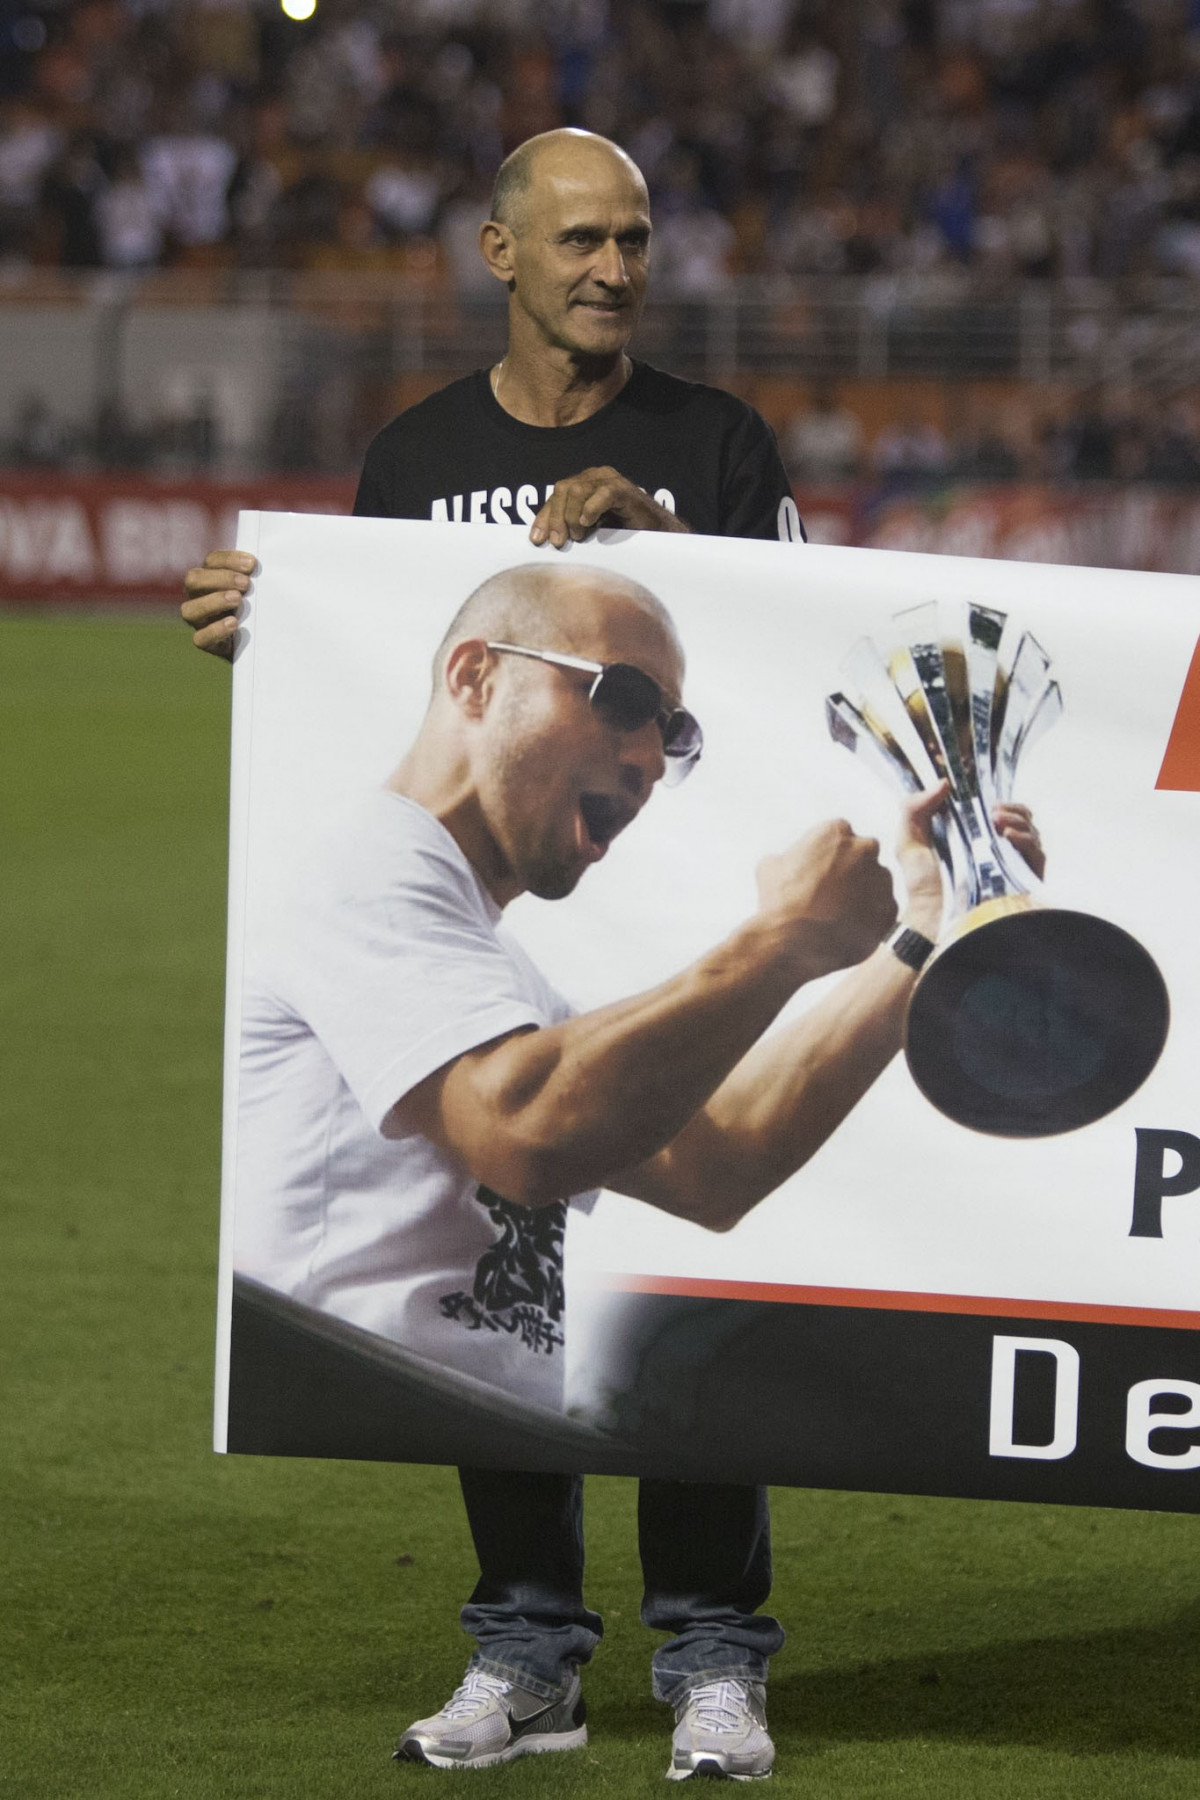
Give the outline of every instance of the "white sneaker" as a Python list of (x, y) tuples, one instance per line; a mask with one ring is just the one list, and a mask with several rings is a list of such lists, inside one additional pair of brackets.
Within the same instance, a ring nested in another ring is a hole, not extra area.
[(548, 1702), (506, 1681), (470, 1668), (462, 1683), (439, 1713), (413, 1723), (401, 1736), (392, 1757), (442, 1768), (484, 1768), (507, 1762), (526, 1754), (574, 1749), (587, 1743), (586, 1710), (578, 1675), (574, 1676), (566, 1697)]
[(677, 1708), (671, 1763), (666, 1778), (678, 1782), (696, 1775), (741, 1780), (764, 1778), (771, 1774), (776, 1749), (766, 1729), (764, 1685), (733, 1679), (723, 1679), (697, 1685), (688, 1690)]

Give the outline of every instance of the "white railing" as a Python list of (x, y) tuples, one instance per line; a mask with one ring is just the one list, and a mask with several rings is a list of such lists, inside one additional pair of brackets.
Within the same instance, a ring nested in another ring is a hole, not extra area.
[[(355, 450), (370, 397), (411, 376), (450, 377), (498, 357), (504, 338), (503, 293), (467, 295), (385, 274), (215, 270), (120, 275), (41, 270), (0, 275), (0, 445), (11, 444), (22, 406), (35, 396), (70, 430), (87, 433), (107, 405), (137, 428), (207, 406), (216, 414), (225, 455), (262, 464), (309, 432), (317, 463), (330, 467)], [(994, 379), (1074, 385), (1125, 382), (1170, 393), (1200, 386), (1200, 286), (1183, 280), (1124, 285), (1087, 281), (988, 288), (945, 274), (934, 277), (741, 278), (700, 297), (656, 290), (640, 325), (634, 348), (663, 367), (718, 383), (766, 375), (805, 380)]]

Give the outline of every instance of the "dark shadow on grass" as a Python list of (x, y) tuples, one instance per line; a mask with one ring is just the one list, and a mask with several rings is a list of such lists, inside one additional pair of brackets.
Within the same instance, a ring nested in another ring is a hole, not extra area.
[[(770, 1682), (769, 1705), (772, 1732), (781, 1749), (797, 1755), (820, 1744), (921, 1739), (982, 1746), (1039, 1748), (1075, 1754), (1143, 1753), (1200, 1758), (1200, 1604), (1159, 1626), (1026, 1640), (972, 1651), (883, 1660), (814, 1673), (798, 1673)], [(592, 1721), (597, 1733), (634, 1742), (669, 1732), (669, 1714), (648, 1699), (629, 1697), (623, 1706), (596, 1678)]]
[(887, 1660), (815, 1674), (796, 1674), (770, 1684), (773, 1735), (796, 1751), (815, 1740), (875, 1742), (916, 1737), (995, 1746), (1024, 1746), (1087, 1754), (1138, 1752), (1200, 1758), (1200, 1605), (1156, 1626), (1022, 1641), (965, 1652)]

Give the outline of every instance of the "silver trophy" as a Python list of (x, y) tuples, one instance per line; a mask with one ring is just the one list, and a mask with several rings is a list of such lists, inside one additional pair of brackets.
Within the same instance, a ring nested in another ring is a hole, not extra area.
[(993, 826), (994, 807), (1012, 798), (1017, 759), (1063, 715), (1062, 697), (1047, 654), (1030, 633), (1005, 633), (1007, 614), (976, 604), (929, 603), (895, 615), (896, 647), (885, 656), (866, 638), (853, 648), (842, 667), (843, 688), (825, 701), (829, 734), (907, 794), (931, 790), (945, 779), (951, 792), (932, 828), (948, 900), (940, 942), (913, 989), (905, 1029), (906, 1058), (919, 1089), (947, 1116), (974, 1129), (1015, 1138), (1050, 1135), (1081, 1127), (1107, 1114), (1136, 1091), (1157, 1062), (1168, 1030), (1169, 1008), (1163, 976), (1145, 949), (1123, 929), (1093, 915), (1052, 906), (1033, 870)]

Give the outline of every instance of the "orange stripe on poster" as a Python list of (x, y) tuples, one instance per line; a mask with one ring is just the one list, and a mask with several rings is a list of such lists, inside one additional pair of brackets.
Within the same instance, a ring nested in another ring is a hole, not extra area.
[(1186, 791), (1200, 791), (1200, 643), (1198, 641), (1189, 669), (1156, 785), (1159, 790)]
[(1129, 1325), (1200, 1329), (1200, 1312), (1087, 1303), (1026, 1300), (996, 1297), (875, 1290), (825, 1288), (715, 1279), (622, 1275), (609, 1277), (603, 1285), (617, 1292), (640, 1293), (833, 1307), (943, 1313)]

